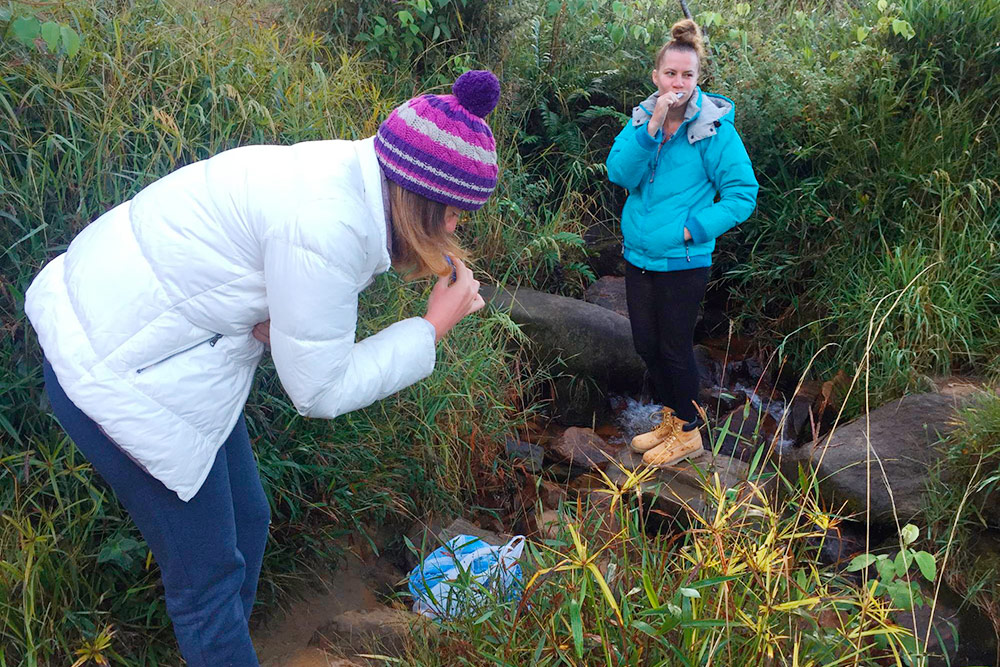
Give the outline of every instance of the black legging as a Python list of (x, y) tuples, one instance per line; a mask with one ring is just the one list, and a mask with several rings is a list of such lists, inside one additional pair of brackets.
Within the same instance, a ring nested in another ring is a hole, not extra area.
[(679, 417), (689, 422), (699, 417), (693, 402), (697, 399), (699, 385), (698, 371), (693, 348), (693, 339), (699, 305), (703, 298), (711, 267), (665, 272), (644, 270), (626, 262), (626, 292), (628, 309), (635, 348), (646, 364), (652, 380), (655, 401), (673, 409)]

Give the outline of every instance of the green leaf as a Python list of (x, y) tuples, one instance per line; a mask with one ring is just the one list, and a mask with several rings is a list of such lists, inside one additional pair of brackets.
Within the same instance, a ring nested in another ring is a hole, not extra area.
[(911, 39), (915, 36), (915, 32), (909, 22), (899, 19), (894, 19), (892, 22), (892, 29), (894, 34), (901, 35), (908, 40)]
[(685, 628), (698, 628), (727, 627), (733, 624), (732, 623), (724, 619), (699, 619), (695, 620), (689, 620), (681, 621), (679, 625)]
[(37, 19), (33, 17), (20, 17), (11, 24), (10, 29), (15, 38), (23, 44), (27, 46), (32, 45), (34, 40), (40, 34), (40, 25)]
[(578, 658), (583, 658), (583, 634), (581, 608), (579, 600), (575, 598), (570, 600), (569, 605), (569, 612), (575, 651)]
[(734, 580), (740, 578), (740, 575), (728, 575), (726, 576), (722, 576), (701, 580), (691, 585), (691, 588), (698, 589), (716, 585), (717, 584)]
[(880, 13), (884, 13), (888, 6), (888, 4), (887, 0), (879, 0), (877, 4), (877, 7)]
[(895, 568), (898, 577), (903, 577), (912, 563), (912, 552), (908, 549), (902, 549), (897, 555), (895, 559)]
[(405, 10), (400, 10), (402, 11), (397, 12), (397, 18), (401, 25), (407, 25), (413, 23), (413, 17), (411, 13)]
[(11, 17), (11, 10), (8, 8), (0, 7), (0, 22), (8, 22)]
[(901, 535), (904, 545), (911, 545), (919, 536), (919, 528), (912, 524), (908, 524), (902, 528)]
[(701, 596), (700, 592), (693, 588), (685, 587), (681, 587), (679, 590), (682, 596), (689, 598), (700, 598)]
[(655, 628), (643, 621), (637, 620), (633, 620), (631, 626), (636, 629), (643, 633), (653, 637), (657, 637), (657, 632)]
[(489, 610), (473, 621), (473, 625), (480, 625), (494, 615), (496, 611), (495, 607), (494, 609)]
[(936, 561), (933, 555), (925, 551), (921, 551), (914, 553), (914, 558), (923, 576), (929, 581), (934, 581), (936, 574)]
[(42, 38), (50, 52), (54, 53), (59, 49), (60, 28), (59, 24), (49, 21), (41, 24), (40, 33)]
[(887, 582), (892, 581), (896, 576), (896, 569), (893, 561), (886, 559), (881, 559), (876, 562), (876, 567), (880, 580)]
[(856, 38), (859, 43), (864, 41), (869, 33), (870, 29), (866, 27), (862, 26), (858, 26), (856, 30)]
[(861, 554), (853, 558), (847, 569), (848, 572), (858, 571), (866, 568), (876, 561), (875, 555), (868, 553)]
[(71, 28), (65, 26), (60, 27), (60, 35), (68, 57), (72, 58), (76, 56), (80, 49), (81, 41), (77, 32)]

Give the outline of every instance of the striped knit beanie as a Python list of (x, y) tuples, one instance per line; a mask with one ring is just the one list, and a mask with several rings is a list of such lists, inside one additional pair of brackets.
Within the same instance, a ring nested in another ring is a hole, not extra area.
[(494, 136), (483, 118), (496, 106), (500, 91), (498, 79), (488, 70), (467, 71), (454, 82), (451, 95), (424, 95), (411, 99), (394, 110), (378, 129), (374, 142), (376, 154), (385, 176), (403, 188), (432, 200), (466, 210), (476, 210), (482, 206), (496, 187), (498, 170)]

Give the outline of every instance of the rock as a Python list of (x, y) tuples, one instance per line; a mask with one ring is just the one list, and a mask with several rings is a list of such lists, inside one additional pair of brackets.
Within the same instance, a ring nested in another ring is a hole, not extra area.
[(790, 400), (786, 414), (786, 436), (797, 444), (807, 442), (813, 439), (813, 421), (819, 427), (818, 415), (814, 411), (813, 406), (822, 393), (822, 384), (818, 381), (804, 381)]
[[(819, 547), (818, 559), (822, 563), (843, 568), (847, 566), (853, 557), (865, 552), (865, 525), (850, 521), (843, 521), (838, 525), (827, 530), (822, 538), (810, 537), (809, 542)], [(814, 525), (814, 530), (823, 530)]]
[(705, 304), (700, 310), (697, 325), (697, 333), (702, 337), (724, 335), (728, 332), (730, 320), (725, 311), (721, 308)]
[(628, 319), (628, 312), (624, 277), (610, 276), (603, 276), (587, 288), (585, 295), (585, 301), (606, 308)]
[(434, 627), (422, 617), (407, 611), (382, 606), (376, 609), (349, 611), (341, 614), (316, 630), (309, 644), (354, 659), (360, 654), (387, 654), (393, 656), (403, 656), (411, 633), (411, 626), (418, 623), (429, 632), (434, 632)]
[(413, 553), (410, 549), (406, 549), (403, 558), (405, 568), (409, 570), (416, 566), (420, 559), (424, 557), (453, 537), (462, 534), (475, 535), (491, 545), (498, 546), (505, 544), (511, 537), (481, 528), (462, 518), (453, 519), (446, 527), (443, 520), (437, 517), (432, 517), (426, 521), (419, 521), (414, 523), (407, 532), (406, 536), (418, 551), (420, 555)]
[(505, 544), (510, 540), (512, 536), (505, 534), (500, 534), (487, 530), (481, 528), (462, 518), (457, 518), (450, 525), (439, 532), (438, 536), (441, 544), (458, 535), (472, 535), (481, 539), (488, 544), (495, 546), (501, 546)]
[(592, 490), (582, 497), (582, 505), (585, 509), (585, 520), (595, 521), (596, 535), (602, 544), (609, 544), (615, 542), (615, 536), (619, 534), (622, 529), (622, 525), (617, 508), (613, 508), (613, 499), (610, 493)]
[[(866, 457), (869, 428), (871, 447), (871, 488), (870, 509), (872, 522), (887, 528), (894, 527), (893, 508), (888, 489), (892, 491), (901, 525), (921, 513), (924, 504), (925, 484), (930, 469), (940, 456), (936, 443), (940, 436), (954, 428), (949, 422), (955, 417), (956, 398), (937, 394), (909, 395), (870, 412), (868, 421), (863, 416), (808, 445), (780, 452), (779, 461), (788, 477), (795, 480), (799, 464), (818, 468), (817, 476), (820, 492), (826, 503), (843, 514), (855, 514), (864, 518), (867, 497)], [(885, 472), (884, 477), (877, 459), (881, 459)]]
[(567, 485), (577, 477), (585, 472), (587, 468), (566, 463), (560, 462), (555, 462), (546, 465), (543, 474), (545, 478), (554, 482), (560, 485)]
[(505, 447), (506, 451), (509, 458), (516, 462), (522, 462), (529, 472), (536, 473), (541, 470), (543, 462), (545, 450), (540, 446), (531, 443), (520, 441), (507, 435)]
[(1000, 573), (1000, 535), (987, 531), (978, 531), (961, 542), (964, 553), (957, 554), (960, 567), (950, 565), (944, 570), (943, 575), (948, 586), (942, 587), (939, 598), (945, 605), (959, 610), (960, 621), (957, 634), (960, 642), (958, 655), (952, 659), (951, 665), (997, 665), (998, 649), (998, 635), (994, 628), (997, 613), (998, 587), (997, 578)]
[(719, 418), (716, 427), (712, 432), (711, 437), (715, 440), (722, 436), (722, 428), (728, 422), (728, 429), (719, 449), (720, 453), (738, 458), (744, 461), (749, 461), (760, 447), (768, 445), (769, 441), (765, 422), (769, 419), (772, 423), (774, 419), (765, 413), (761, 413), (751, 402), (744, 405)]
[(700, 386), (704, 388), (716, 387), (722, 383), (722, 364), (715, 359), (711, 349), (704, 345), (699, 344), (694, 346), (695, 359), (698, 367)]
[(547, 509), (540, 513), (537, 519), (538, 532), (542, 539), (557, 539), (561, 530), (562, 521), (557, 511), (553, 509)]
[(588, 263), (596, 275), (624, 275), (626, 266), (622, 253), (622, 245), (620, 236), (616, 233), (608, 234), (605, 230), (605, 236), (593, 239), (587, 238), (588, 256)]
[(550, 446), (548, 451), (559, 459), (571, 465), (588, 469), (595, 469), (603, 467), (615, 452), (607, 443), (590, 428), (570, 427)]
[(729, 413), (741, 406), (745, 401), (745, 397), (736, 395), (728, 389), (717, 386), (704, 388), (699, 391), (699, 402), (706, 407), (706, 411), (711, 415), (724, 415)]
[(700, 514), (705, 515), (709, 506), (702, 480), (704, 476), (719, 475), (720, 483), (726, 488), (739, 488), (747, 478), (749, 469), (746, 463), (728, 456), (712, 457), (709, 452), (696, 459), (685, 461), (666, 469), (652, 469), (642, 464), (642, 456), (625, 448), (616, 458), (619, 465), (611, 466), (605, 471), (609, 478), (621, 488), (638, 483), (639, 490), (646, 503), (661, 515), (671, 519), (679, 519), (686, 522), (689, 518), (686, 506)]
[(566, 486), (542, 479), (538, 480), (538, 495), (542, 503), (543, 508), (548, 509), (557, 509), (561, 503), (565, 502), (568, 496), (568, 491)]
[(645, 372), (644, 363), (635, 352), (628, 319), (605, 308), (576, 299), (526, 289), (508, 290), (483, 285), (481, 292), (486, 301), (496, 308), (507, 311), (531, 341), (532, 352), (538, 362), (547, 363), (560, 360), (562, 377), (555, 382), (554, 412), (566, 423), (589, 425), (603, 412), (606, 402), (604, 392), (635, 392), (641, 388)]

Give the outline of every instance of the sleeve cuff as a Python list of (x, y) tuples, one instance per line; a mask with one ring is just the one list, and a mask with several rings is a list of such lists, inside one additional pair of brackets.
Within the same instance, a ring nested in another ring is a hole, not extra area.
[(656, 136), (650, 137), (648, 130), (648, 121), (636, 130), (636, 139), (641, 148), (650, 151), (656, 148), (663, 138), (662, 128), (657, 130)]
[(431, 339), (432, 343), (434, 345), (437, 334), (436, 330), (434, 326), (430, 321), (423, 317), (414, 318), (420, 320), (429, 332)]
[(700, 244), (706, 243), (712, 240), (713, 237), (710, 236), (699, 221), (694, 218), (689, 218), (685, 225), (689, 231), (694, 242)]

